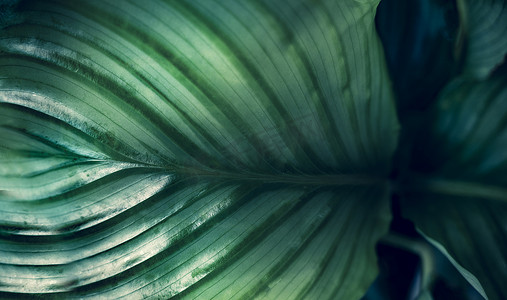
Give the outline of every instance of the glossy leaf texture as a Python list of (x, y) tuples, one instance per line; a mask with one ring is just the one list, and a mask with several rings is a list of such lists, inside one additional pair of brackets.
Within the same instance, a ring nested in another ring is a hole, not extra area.
[(83, 1), (22, 1), (11, 9), (9, 20), (0, 31), (0, 200), (0, 293), (7, 297), (34, 295), (61, 298), (112, 298), (179, 297), (207, 299), (246, 298), (359, 299), (377, 274), (374, 244), (387, 230), (390, 219), (385, 179), (397, 138), (398, 127), (382, 49), (373, 25), (377, 1), (202, 1)]
[(505, 150), (507, 143), (507, 73), (504, 66), (486, 81), (474, 81), (464, 78), (458, 78), (443, 91), (434, 114), (434, 122), (426, 137), (420, 139), (417, 151), (419, 162), (415, 169), (420, 171), (419, 177), (407, 182), (405, 198), (402, 202), (404, 214), (416, 223), (419, 229), (446, 254), (470, 283), (488, 299), (506, 299), (507, 291), (504, 283), (507, 276), (507, 188), (507, 154)]
[(471, 78), (480, 79), (484, 79), (489, 76), (492, 72), (504, 62), (507, 54), (507, 2), (504, 0), (483, 0), (479, 1), (469, 0), (458, 0), (458, 5), (460, 6), (461, 22), (461, 29), (466, 40), (463, 51), (464, 57), (464, 74)]

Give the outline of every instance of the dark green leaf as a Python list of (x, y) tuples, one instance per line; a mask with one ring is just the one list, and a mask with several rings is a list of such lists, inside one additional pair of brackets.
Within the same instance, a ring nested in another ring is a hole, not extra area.
[(488, 76), (500, 65), (504, 62), (507, 54), (507, 2), (504, 0), (458, 0), (457, 3), (460, 8), (461, 30), (465, 39), (463, 52), (464, 58), (464, 74), (470, 78), (484, 79)]
[(375, 31), (374, 19), (377, 1), (203, 1), (153, 1), (145, 3), (130, 1), (22, 1), (11, 20), (0, 32), (0, 194), (0, 291), (7, 297), (30, 295), (63, 297), (134, 298), (184, 296), (190, 298), (327, 298), (360, 299), (377, 273), (374, 244), (387, 230), (389, 219), (387, 188), (385, 178), (396, 143), (398, 127), (381, 46)]
[(488, 80), (480, 82), (463, 79), (457, 79), (443, 91), (435, 111), (435, 119), (426, 139), (421, 139), (417, 150), (420, 170), (424, 172), (419, 178), (412, 178), (404, 187), (406, 194), (403, 203), (404, 212), (437, 247), (447, 254), (470, 283), (490, 299), (506, 299), (507, 293), (504, 282), (507, 277), (507, 188), (507, 154), (506, 150), (507, 140), (507, 77), (504, 68)]
[(415, 0), (411, 1), (399, 0), (383, 0), (379, 5), (376, 21), (379, 34), (385, 49), (389, 69), (397, 99), (398, 110), (404, 127), (405, 120), (413, 117), (410, 112), (426, 109), (434, 100), (441, 89), (458, 71), (458, 60), (454, 53), (455, 44), (457, 43), (459, 22), (458, 13), (454, 1), (428, 0)]

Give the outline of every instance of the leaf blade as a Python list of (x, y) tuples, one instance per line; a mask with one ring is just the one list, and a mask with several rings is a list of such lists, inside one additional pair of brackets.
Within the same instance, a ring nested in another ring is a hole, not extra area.
[[(0, 123), (1, 135), (10, 138), (0, 152), (8, 165), (0, 168), (2, 179), (12, 177), (18, 182), (2, 181), (0, 249), (3, 253), (1, 266), (4, 276), (0, 277), (0, 288), (5, 295), (46, 295), (58, 297), (146, 297), (154, 294), (165, 298), (182, 293), (196, 293), (241, 259), (252, 261), (261, 256), (263, 271), (240, 263), (244, 291), (229, 285), (221, 292), (257, 295), (267, 287), (266, 279), (247, 282), (250, 271), (282, 280), (277, 289), (289, 285), (293, 260), (303, 269), (309, 254), (300, 256), (315, 238), (327, 241), (329, 261), (346, 271), (350, 269), (338, 255), (349, 252), (361, 280), (344, 289), (328, 269), (315, 272), (317, 261), (309, 265), (314, 275), (332, 282), (329, 289), (307, 282), (307, 292), (331, 296), (338, 291), (358, 299), (376, 274), (374, 244), (387, 229), (389, 218), (384, 183), (398, 128), (382, 51), (372, 23), (377, 3), (289, 1), (286, 11), (269, 1), (216, 2), (210, 10), (210, 2), (153, 2), (144, 6), (134, 2), (28, 2), (20, 8), (17, 20), (2, 29), (0, 41), (0, 113), (6, 118)], [(339, 217), (341, 211), (358, 212), (368, 208), (367, 202), (380, 208), (364, 216), (368, 225), (360, 226), (363, 215), (345, 225)], [(347, 233), (344, 241), (321, 223), (330, 218)], [(356, 232), (365, 232), (356, 256), (346, 244)], [(266, 258), (260, 253), (280, 253)], [(281, 239), (280, 250), (273, 246)], [(44, 184), (55, 181), (55, 187)]]

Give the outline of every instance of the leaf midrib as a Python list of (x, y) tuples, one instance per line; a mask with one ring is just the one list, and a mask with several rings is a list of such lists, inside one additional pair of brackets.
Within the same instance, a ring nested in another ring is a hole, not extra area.
[(406, 184), (398, 185), (398, 189), (404, 192), (410, 193), (414, 192), (419, 193), (427, 193), (470, 198), (477, 198), (498, 201), (507, 203), (507, 189), (499, 186), (470, 181), (448, 179), (444, 178), (418, 178)]
[(380, 175), (376, 175), (364, 173), (345, 173), (323, 174), (290, 174), (286, 173), (274, 174), (255, 172), (235, 170), (206, 169), (189, 167), (170, 167), (155, 165), (150, 165), (146, 164), (145, 167), (159, 170), (163, 172), (167, 172), (188, 178), (213, 179), (216, 181), (235, 181), (265, 183), (281, 183), (308, 186), (374, 186), (387, 184), (389, 179)]
[(323, 175), (305, 174), (298, 175), (292, 174), (273, 174), (249, 172), (231, 172), (227, 171), (207, 170), (186, 168), (184, 169), (176, 169), (175, 173), (183, 175), (202, 178), (203, 177), (210, 177), (219, 180), (229, 180), (246, 181), (264, 183), (280, 183), (315, 186), (368, 186), (388, 183), (388, 179), (383, 177), (363, 174), (321, 174)]

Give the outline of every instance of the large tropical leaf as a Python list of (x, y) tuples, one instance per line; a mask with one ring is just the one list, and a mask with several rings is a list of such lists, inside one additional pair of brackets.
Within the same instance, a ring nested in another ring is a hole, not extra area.
[(385, 179), (397, 136), (397, 123), (381, 47), (373, 27), (377, 1), (202, 1), (25, 1), (7, 8), (0, 33), (0, 242), (0, 289), (2, 296), (18, 297), (24, 294), (60, 297), (133, 298), (182, 296), (201, 299), (255, 297), (279, 299), (297, 298), (322, 299), (328, 298), (359, 299), (376, 275), (375, 243), (387, 230), (389, 215)]
[(458, 78), (443, 91), (436, 110), (434, 123), (426, 139), (421, 139), (418, 149), (418, 159), (421, 166), (417, 168), (424, 171), (420, 178), (411, 180), (406, 188), (409, 190), (403, 202), (404, 213), (413, 220), (423, 233), (447, 255), (474, 287), (490, 299), (507, 299), (505, 283), (507, 276), (507, 188), (507, 152), (505, 151), (507, 143), (507, 73), (504, 67), (486, 81), (474, 81)]

